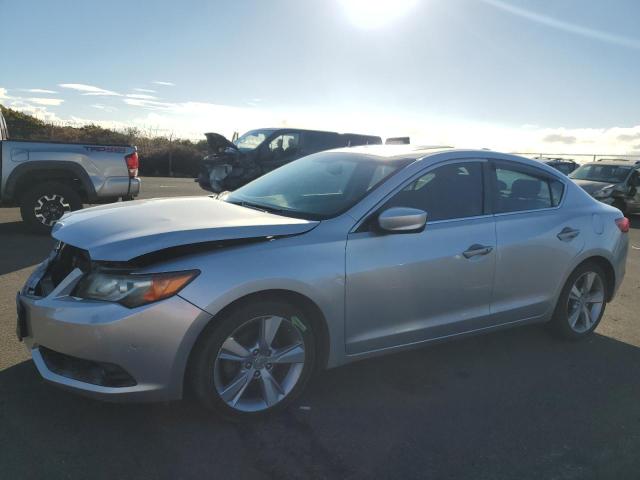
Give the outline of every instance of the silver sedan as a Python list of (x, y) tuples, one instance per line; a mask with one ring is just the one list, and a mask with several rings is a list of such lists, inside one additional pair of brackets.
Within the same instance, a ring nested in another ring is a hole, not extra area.
[(617, 209), (596, 201), (562, 174), (536, 161), (484, 150), (429, 149), (404, 146), (381, 146), (343, 149), (315, 154), (284, 166), (231, 193), (219, 196), (146, 200), (97, 207), (68, 214), (53, 227), (58, 246), (29, 279), (18, 296), (18, 336), (24, 340), (41, 375), (50, 383), (107, 400), (174, 400), (190, 388), (203, 404), (229, 417), (255, 417), (288, 405), (303, 389), (315, 369), (337, 366), (372, 356), (512, 326), (546, 322), (553, 332), (570, 340), (583, 338), (594, 331), (624, 277), (629, 223)]

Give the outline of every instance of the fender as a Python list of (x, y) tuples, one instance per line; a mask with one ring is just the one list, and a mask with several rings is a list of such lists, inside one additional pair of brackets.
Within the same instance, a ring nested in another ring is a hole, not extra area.
[(7, 180), (2, 196), (2, 200), (16, 200), (15, 195), (15, 191), (19, 181), (25, 175), (36, 173), (37, 171), (50, 170), (54, 170), (73, 174), (74, 177), (79, 179), (83, 187), (87, 194), (89, 200), (96, 198), (96, 190), (86, 170), (79, 164), (69, 161), (34, 161), (19, 165), (12, 171)]

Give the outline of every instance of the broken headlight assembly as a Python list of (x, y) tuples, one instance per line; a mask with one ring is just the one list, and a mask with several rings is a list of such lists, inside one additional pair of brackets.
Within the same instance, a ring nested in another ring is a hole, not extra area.
[(158, 301), (175, 295), (196, 277), (201, 272), (198, 270), (147, 274), (96, 272), (87, 275), (81, 279), (73, 294), (76, 297), (87, 299), (118, 303), (129, 308), (133, 308)]

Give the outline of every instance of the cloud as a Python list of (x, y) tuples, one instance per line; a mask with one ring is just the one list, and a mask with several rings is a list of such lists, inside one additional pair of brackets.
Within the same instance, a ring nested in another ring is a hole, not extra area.
[(156, 90), (141, 88), (133, 88), (134, 91), (146, 93), (156, 93)]
[(163, 81), (153, 81), (152, 83), (157, 85), (166, 86), (175, 86), (175, 84), (171, 82)]
[(102, 104), (93, 104), (89, 106), (106, 112), (112, 112), (117, 111), (117, 108), (110, 106), (109, 106)]
[(100, 88), (95, 86), (83, 84), (59, 84), (60, 87), (75, 90), (81, 92), (85, 92), (81, 95), (94, 96), (123, 96), (116, 92)]
[(640, 139), (640, 132), (636, 133), (630, 134), (622, 134), (617, 137), (618, 140), (622, 142), (631, 142)]
[(154, 100), (158, 98), (156, 97), (151, 95), (145, 94), (127, 94), (126, 97), (130, 98), (146, 100)]
[(7, 93), (7, 89), (5, 88), (0, 87), (0, 99), (5, 99), (10, 98)]
[(30, 88), (32, 89), (20, 89), (20, 91), (31, 93), (42, 94), (56, 94), (59, 92), (53, 90), (34, 88)]
[(543, 138), (543, 142), (552, 143), (561, 143), (569, 145), (575, 144), (577, 140), (575, 136), (566, 135), (560, 134), (549, 134)]
[(61, 105), (64, 101), (65, 100), (53, 98), (37, 98), (33, 97), (35, 98), (27, 98), (26, 101), (27, 101), (34, 104), (46, 106), (57, 106)]
[(169, 110), (173, 108), (177, 104), (161, 102), (156, 101), (147, 99), (135, 98), (124, 98), (123, 102), (131, 106), (135, 106), (144, 108), (152, 110)]

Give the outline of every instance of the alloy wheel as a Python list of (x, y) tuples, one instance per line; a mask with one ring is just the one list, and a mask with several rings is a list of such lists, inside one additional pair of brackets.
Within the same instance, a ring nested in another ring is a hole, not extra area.
[(274, 315), (254, 318), (242, 324), (224, 341), (216, 357), (213, 375), (215, 389), (223, 401), (232, 408), (245, 412), (258, 412), (274, 406), (284, 399), (295, 387), (303, 371), (305, 359), (305, 347), (303, 337), (290, 319)]
[(604, 284), (600, 276), (595, 272), (589, 271), (578, 277), (574, 283), (569, 293), (567, 306), (569, 326), (577, 333), (583, 333), (591, 329), (594, 324), (598, 321), (604, 304), (605, 296)]
[(46, 194), (37, 199), (34, 206), (34, 215), (37, 220), (44, 225), (50, 227), (66, 213), (71, 211), (71, 206), (67, 200), (62, 196), (58, 194)]

